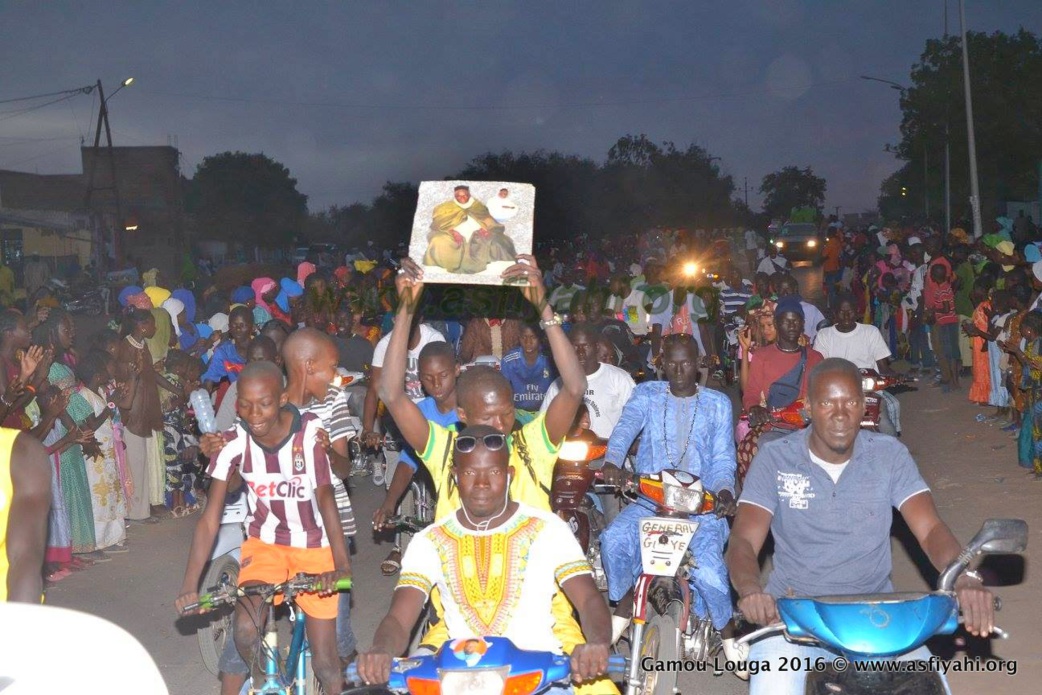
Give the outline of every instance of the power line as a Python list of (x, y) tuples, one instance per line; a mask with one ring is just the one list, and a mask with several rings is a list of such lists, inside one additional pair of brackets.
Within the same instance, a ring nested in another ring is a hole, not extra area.
[(0, 114), (4, 117), (0, 117), (0, 121), (5, 121), (16, 117), (45, 107), (51, 105), (65, 101), (79, 95), (81, 92), (75, 92), (44, 103), (21, 109), (2, 112)]
[(85, 87), (65, 90), (32, 96), (12, 98), (0, 100), (0, 104), (10, 103), (22, 101), (28, 101), (73, 93), (77, 94), (81, 93), (88, 94), (93, 91), (95, 85), (90, 85)]

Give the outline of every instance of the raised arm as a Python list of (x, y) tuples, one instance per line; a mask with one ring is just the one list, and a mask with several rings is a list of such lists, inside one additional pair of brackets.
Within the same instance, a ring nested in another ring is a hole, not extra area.
[(416, 451), (425, 450), (430, 431), (430, 425), (424, 415), (408, 396), (405, 390), (405, 380), (409, 340), (413, 321), (416, 314), (418, 302), (423, 290), (422, 269), (412, 259), (406, 258), (402, 260), (402, 267), (396, 278), (396, 287), (399, 297), (398, 307), (379, 382), (378, 393), (408, 444)]
[[(562, 441), (570, 429), (587, 387), (586, 375), (561, 324), (544, 326), (547, 342), (561, 378), (560, 390), (546, 409), (545, 427), (550, 441), (556, 445)], [(506, 281), (527, 278), (528, 284), (520, 289), (525, 297), (535, 308), (540, 320), (544, 322), (553, 320), (554, 313), (546, 298), (547, 294), (542, 274), (533, 255), (518, 255), (518, 262), (504, 271), (502, 276)]]

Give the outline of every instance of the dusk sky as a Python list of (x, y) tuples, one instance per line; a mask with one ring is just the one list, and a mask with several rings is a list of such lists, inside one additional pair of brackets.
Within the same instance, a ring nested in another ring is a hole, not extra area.
[[(761, 177), (786, 165), (810, 166), (828, 181), (827, 208), (851, 212), (874, 208), (881, 180), (900, 166), (883, 147), (899, 140), (898, 91), (857, 77), (864, 74), (905, 83), (928, 38), (942, 35), (944, 0), (747, 0), (664, 2), (390, 2), (196, 2), (52, 2), (0, 0), (0, 101), (89, 85), (100, 77), (110, 94), (126, 76), (137, 80), (109, 102), (115, 145), (178, 145), (185, 174), (190, 176), (205, 156), (229, 150), (265, 153), (289, 167), (312, 210), (370, 200), (386, 181), (437, 179), (458, 171), (470, 158), (487, 151), (548, 149), (603, 160), (612, 143), (626, 133), (645, 133), (653, 140), (705, 146), (741, 189), (748, 176), (751, 207), (759, 210)], [(24, 114), (17, 111), (47, 101), (0, 103), (0, 168), (45, 173), (78, 173), (80, 137), (93, 138), (91, 119), (97, 112), (97, 95), (83, 95)], [(977, 31), (1042, 31), (1041, 0), (966, 0), (968, 28)], [(958, 3), (949, 0), (950, 32), (958, 33)]]

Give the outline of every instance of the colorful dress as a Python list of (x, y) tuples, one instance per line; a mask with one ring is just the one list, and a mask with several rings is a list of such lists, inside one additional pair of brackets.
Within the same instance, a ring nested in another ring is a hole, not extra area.
[[(991, 387), (989, 357), (986, 344), (988, 341), (984, 338), (975, 336), (971, 338), (972, 360), (972, 374), (973, 380), (969, 392), (969, 400), (975, 403), (988, 404)], [(972, 320), (973, 324), (978, 330), (985, 331), (989, 330), (988, 314), (991, 308), (991, 302), (987, 300), (980, 303), (973, 312)]]
[(1026, 346), (1024, 352), (1027, 362), (1024, 368), (1022, 386), (1025, 397), (1025, 406), (1018, 443), (1018, 462), (1023, 467), (1033, 469), (1036, 475), (1042, 475), (1042, 339), (1037, 339)]
[[(129, 473), (126, 458), (126, 447), (124, 443), (124, 426), (120, 409), (114, 407), (111, 419), (116, 465), (125, 502), (133, 493), (134, 483)], [(105, 389), (101, 396), (108, 402), (114, 401), (116, 397), (116, 389), (114, 384), (110, 383)]]
[[(92, 495), (94, 522), (94, 530), (97, 548), (101, 549), (122, 543), (125, 537), (126, 500), (117, 466), (115, 449), (116, 443), (111, 420), (106, 418), (93, 433), (100, 446), (101, 456), (85, 457), (86, 474)], [(80, 393), (93, 409), (93, 415), (98, 416), (105, 414), (107, 402), (88, 388), (81, 388)]]
[[(72, 551), (76, 553), (84, 553), (96, 550), (93, 507), (82, 446), (77, 442), (59, 455), (59, 477), (62, 494), (69, 521)], [(58, 388), (71, 391), (65, 412), (78, 426), (93, 415), (94, 411), (82, 394), (72, 370), (64, 364), (56, 362), (51, 365), (48, 377), (50, 383)], [(59, 418), (55, 424), (59, 440), (68, 432)]]
[[(160, 395), (164, 423), (163, 438), (163, 457), (166, 472), (165, 503), (169, 508), (173, 508), (173, 496), (177, 491), (182, 493), (185, 505), (195, 504), (194, 485), (196, 474), (196, 458), (192, 452), (198, 443), (188, 424), (187, 409), (174, 393), (161, 388)], [(181, 388), (182, 383), (179, 377), (167, 371), (163, 376), (175, 387)]]

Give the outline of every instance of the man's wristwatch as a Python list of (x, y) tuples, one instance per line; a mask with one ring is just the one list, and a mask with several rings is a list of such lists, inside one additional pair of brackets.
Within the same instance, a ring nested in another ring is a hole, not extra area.
[(555, 312), (551, 318), (544, 320), (540, 320), (539, 325), (541, 329), (545, 330), (552, 326), (560, 326), (564, 323), (561, 315)]

